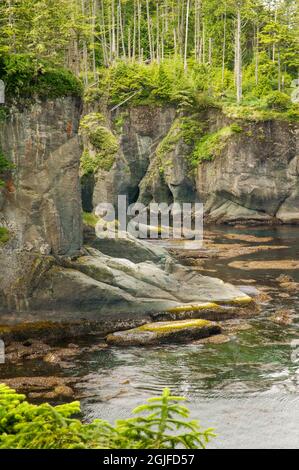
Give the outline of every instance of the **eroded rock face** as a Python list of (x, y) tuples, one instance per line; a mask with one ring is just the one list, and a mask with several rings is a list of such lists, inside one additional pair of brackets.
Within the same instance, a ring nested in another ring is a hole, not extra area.
[[(138, 178), (134, 179), (134, 187), (138, 186), (138, 201), (147, 205), (151, 202), (203, 202), (206, 222), (235, 224), (240, 223), (299, 223), (299, 166), (298, 139), (299, 131), (298, 124), (285, 121), (272, 120), (261, 122), (231, 119), (218, 110), (209, 110), (198, 115), (199, 124), (204, 130), (203, 135), (208, 135), (233, 124), (240, 128), (227, 139), (219, 155), (212, 159), (198, 163), (197, 167), (190, 165), (190, 153), (192, 149), (180, 138), (176, 138), (173, 126), (177, 117), (173, 112), (160, 109), (156, 117), (162, 122), (160, 137), (155, 132), (155, 145), (145, 138), (142, 152), (136, 152), (136, 139), (139, 134), (133, 116), (144, 114), (142, 122), (151, 123), (151, 111), (146, 106), (139, 110), (133, 108), (125, 122), (121, 138), (126, 159), (126, 169), (123, 157), (119, 158), (113, 171), (102, 178), (101, 188), (108, 186), (102, 183), (106, 177), (112, 195), (115, 190), (120, 194), (127, 194), (128, 183), (127, 178), (132, 182), (132, 176), (128, 167), (138, 168)], [(165, 137), (163, 155), (159, 146)], [(126, 147), (126, 141), (133, 142)], [(149, 150), (153, 151), (148, 159)]]
[(12, 178), (7, 179), (5, 188), (1, 198), (1, 206), (0, 221), (8, 224), (14, 236), (14, 246), (23, 249), (38, 251), (42, 254), (54, 253), (59, 255), (72, 254), (82, 247), (81, 204), (79, 180), (79, 161), (81, 153), (81, 147), (78, 137), (78, 128), (80, 116), (81, 104), (80, 99), (67, 97), (49, 101), (36, 101), (23, 107), (10, 106), (10, 115), (4, 122), (0, 123), (0, 141), (3, 152), (12, 162), (15, 166)]
[(81, 108), (80, 98), (67, 97), (54, 100), (32, 102), (9, 106), (9, 116), (0, 123), (0, 141), (2, 150), (5, 156), (10, 159), (14, 166), (12, 174), (6, 176), (5, 186), (2, 190), (1, 201), (0, 224), (8, 227), (10, 234), (10, 241), (0, 248), (0, 310), (25, 310), (28, 306), (27, 300), (43, 275), (54, 262), (50, 255), (75, 255), (82, 247), (82, 225), (79, 174), (79, 164), (81, 152), (78, 130)]
[[(37, 102), (21, 109), (12, 107), (7, 121), (0, 126), (1, 145), (16, 166), (12, 179), (6, 181), (1, 218), (11, 230), (11, 239), (0, 251), (0, 312), (17, 312), (31, 321), (98, 322), (109, 320), (143, 320), (152, 314), (186, 306), (190, 309), (203, 302), (212, 302), (250, 301), (249, 297), (232, 286), (219, 280), (202, 276), (193, 270), (178, 264), (165, 252), (148, 246), (145, 242), (138, 242), (128, 238), (119, 250), (118, 259), (106, 245), (109, 256), (96, 249), (82, 247), (81, 219), (82, 215), (79, 185), (79, 165), (81, 149), (77, 134), (80, 114), (80, 100), (67, 98), (53, 101)], [(148, 138), (155, 145), (171, 124), (174, 109), (164, 111), (153, 109), (150, 118), (140, 108), (131, 114), (128, 123), (128, 142), (123, 143), (123, 150), (135, 184), (141, 176), (141, 166), (145, 164), (145, 155), (149, 157)], [(121, 172), (114, 177), (122, 184)], [(95, 246), (101, 250), (101, 240)], [(122, 255), (121, 250), (126, 251), (126, 257)], [(140, 157), (140, 166), (135, 162)], [(117, 192), (121, 189), (115, 186)]]
[[(167, 134), (175, 118), (176, 111), (173, 107), (140, 106), (131, 108), (125, 111), (120, 110), (110, 118), (110, 127), (118, 137), (119, 143), (119, 150), (113, 166), (110, 170), (100, 169), (93, 175), (92, 204), (94, 208), (100, 203), (105, 202), (109, 202), (116, 203), (118, 195), (125, 195), (130, 203), (134, 202), (138, 199), (139, 191), (139, 184), (145, 175), (159, 143)], [(90, 180), (86, 179), (83, 183), (83, 193), (87, 193)], [(86, 210), (91, 209), (86, 206)]]
[(268, 121), (260, 123), (243, 123), (242, 131), (231, 138), (219, 156), (211, 162), (206, 162), (198, 166), (196, 178), (196, 187), (200, 198), (205, 204), (205, 209), (208, 220), (219, 223), (257, 222), (266, 223), (299, 223), (299, 171), (298, 134), (299, 130), (296, 124), (280, 121)]

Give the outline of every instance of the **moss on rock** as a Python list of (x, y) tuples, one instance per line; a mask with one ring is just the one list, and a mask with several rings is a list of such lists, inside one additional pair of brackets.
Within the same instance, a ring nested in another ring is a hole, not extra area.
[(101, 169), (108, 171), (111, 169), (115, 161), (116, 155), (119, 149), (119, 143), (116, 137), (106, 125), (104, 116), (99, 113), (90, 113), (81, 120), (80, 129), (81, 133), (85, 138), (87, 144), (81, 158), (81, 169), (83, 174), (94, 173), (98, 170)]
[(147, 324), (137, 328), (136, 331), (147, 331), (154, 332), (158, 334), (163, 334), (168, 332), (172, 332), (188, 328), (202, 328), (210, 325), (210, 321), (199, 319), (193, 320), (188, 320), (168, 322), (160, 322)]
[(190, 157), (192, 166), (196, 166), (204, 161), (211, 161), (218, 156), (219, 156), (226, 145), (229, 139), (234, 133), (238, 133), (242, 131), (240, 127), (233, 123), (232, 125), (224, 127), (213, 133), (208, 134), (201, 138), (196, 144), (192, 153)]
[(0, 227), (0, 246), (3, 245), (8, 242), (10, 237), (8, 229), (4, 227)]

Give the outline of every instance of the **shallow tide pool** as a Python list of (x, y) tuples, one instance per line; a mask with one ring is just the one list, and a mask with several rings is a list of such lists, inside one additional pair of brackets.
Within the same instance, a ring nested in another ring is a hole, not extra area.
[[(285, 227), (236, 230), (230, 227), (213, 229), (213, 242), (217, 244), (231, 244), (235, 248), (239, 243), (238, 236), (243, 237), (247, 235), (257, 237), (244, 244), (253, 248), (260, 245), (278, 247), (273, 250), (265, 249), (241, 256), (237, 252), (232, 258), (207, 260), (205, 265), (206, 273), (237, 285), (258, 288), (271, 297), (271, 301), (263, 304), (259, 315), (254, 318), (229, 321), (229, 329), (223, 333), (229, 335), (229, 341), (221, 344), (202, 344), (174, 345), (146, 348), (109, 348), (85, 353), (66, 364), (47, 364), (43, 361), (30, 361), (2, 368), (1, 377), (71, 376), (77, 378), (76, 392), (81, 400), (84, 419), (104, 418), (113, 421), (118, 418), (129, 416), (131, 410), (151, 396), (159, 395), (164, 387), (168, 387), (176, 394), (187, 397), (192, 417), (200, 420), (202, 426), (215, 428), (218, 437), (210, 443), (210, 448), (299, 448), (299, 303), (298, 292), (282, 288), (276, 278), (285, 273), (299, 283), (299, 269), (283, 270), (278, 268), (282, 262), (299, 259), (299, 228)], [(276, 324), (269, 318), (279, 309), (287, 309), (293, 321), (289, 326)], [(257, 262), (258, 269), (242, 269), (234, 267), (236, 262)], [(276, 269), (262, 267), (265, 261), (276, 261)], [(82, 345), (86, 346), (86, 341), (82, 340)]]
[[(130, 410), (150, 396), (159, 394), (166, 385), (174, 392), (187, 397), (193, 418), (199, 419), (204, 427), (214, 427), (218, 436), (209, 446), (213, 448), (299, 448), (299, 305), (298, 292), (283, 291), (275, 279), (284, 271), (278, 269), (266, 269), (246, 270), (233, 268), (228, 265), (233, 261), (299, 260), (299, 228), (278, 227), (274, 229), (251, 229), (239, 231), (232, 229), (217, 229), (217, 242), (221, 243), (226, 232), (273, 238), (266, 244), (288, 247), (278, 250), (263, 251), (231, 259), (208, 260), (205, 267), (218, 271), (213, 275), (238, 285), (252, 285), (265, 288), (272, 299), (270, 303), (265, 303), (260, 314), (254, 319), (237, 321), (242, 329), (231, 330), (229, 342), (222, 344), (188, 345), (176, 345), (142, 349), (134, 348), (125, 350), (114, 348), (102, 351), (89, 357), (78, 365), (77, 373), (84, 376), (79, 389), (88, 396), (82, 402), (85, 419), (100, 417), (111, 420), (129, 415)], [(290, 310), (293, 314), (293, 323), (288, 326), (278, 325), (268, 318), (281, 308)], [(284, 272), (299, 282), (299, 269)], [(259, 243), (249, 243), (253, 246)]]

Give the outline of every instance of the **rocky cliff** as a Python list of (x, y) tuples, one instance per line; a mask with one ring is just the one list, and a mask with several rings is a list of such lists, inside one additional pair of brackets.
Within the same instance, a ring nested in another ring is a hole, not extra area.
[(99, 169), (94, 173), (95, 182), (93, 189), (93, 206), (104, 201), (114, 202), (117, 194), (127, 194), (130, 202), (139, 201), (148, 204), (152, 201), (165, 202), (199, 201), (204, 203), (206, 221), (214, 223), (299, 223), (299, 165), (298, 142), (299, 128), (297, 123), (284, 120), (272, 120), (256, 121), (248, 119), (233, 119), (217, 109), (208, 109), (191, 115), (168, 108), (142, 106), (118, 112), (111, 117), (107, 125), (117, 136), (117, 124), (121, 119), (122, 125), (118, 132), (119, 147), (115, 159), (110, 169)]
[[(0, 242), (0, 307), (2, 323), (14, 320), (95, 321), (129, 319), (145, 319), (148, 315), (171, 310), (194, 310), (206, 308), (204, 302), (231, 303), (246, 303), (251, 300), (236, 288), (217, 279), (205, 277), (189, 268), (179, 265), (163, 250), (150, 247), (144, 242), (138, 242), (128, 236), (122, 240), (122, 251), (126, 257), (116, 258), (113, 246), (110, 255), (101, 253), (101, 240), (95, 244), (98, 249), (85, 247), (82, 243), (82, 213), (79, 186), (79, 163), (82, 149), (78, 135), (81, 104), (79, 98), (61, 98), (51, 101), (37, 101), (9, 107), (9, 113), (0, 125), (1, 150), (13, 164), (13, 169), (4, 173), (5, 184), (1, 191), (1, 226), (8, 230), (10, 239)], [(104, 117), (98, 114), (84, 121), (95, 154), (86, 157), (86, 165), (93, 165), (94, 159), (102, 164), (111, 161), (111, 170), (104, 170), (117, 181), (122, 178), (125, 166), (129, 170), (126, 189), (128, 196), (136, 188), (151, 159), (148, 148), (160, 137), (160, 117), (163, 124), (163, 134), (167, 134), (174, 111), (169, 110), (153, 113), (150, 126), (139, 121), (139, 109), (127, 124), (128, 136), (122, 140), (121, 151), (115, 145), (115, 138)], [(118, 160), (122, 160), (124, 167), (118, 166)], [(134, 160), (140, 155), (140, 165)], [(107, 176), (100, 186), (109, 181)], [(17, 318), (10, 312), (18, 312)]]
[(5, 184), (1, 191), (1, 207), (0, 220), (2, 225), (7, 225), (14, 247), (24, 249), (28, 251), (38, 251), (43, 254), (73, 254), (81, 248), (82, 242), (81, 204), (79, 180), (78, 176), (81, 147), (78, 135), (78, 128), (81, 110), (81, 104), (80, 99), (67, 97), (51, 101), (36, 101), (27, 105), (23, 104), (9, 106), (9, 116), (0, 123), (0, 141), (3, 154), (12, 162), (13, 166), (12, 174), (7, 174)]
[(267, 121), (258, 123), (245, 122), (241, 124), (242, 130), (230, 137), (220, 154), (211, 161), (198, 165), (195, 178), (197, 193), (205, 205), (205, 211), (209, 221), (220, 223), (236, 223), (240, 222), (255, 223), (299, 223), (299, 130), (298, 125), (282, 121)]

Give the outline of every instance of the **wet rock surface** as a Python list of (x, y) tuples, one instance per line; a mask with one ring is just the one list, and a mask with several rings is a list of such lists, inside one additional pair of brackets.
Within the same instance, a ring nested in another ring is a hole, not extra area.
[(30, 399), (46, 399), (51, 400), (56, 399), (66, 399), (74, 397), (74, 391), (72, 387), (77, 381), (75, 378), (51, 377), (20, 377), (9, 379), (5, 379), (5, 383), (12, 388), (21, 393), (25, 393)]
[(106, 340), (108, 344), (121, 347), (130, 346), (144, 346), (172, 342), (187, 342), (191, 340), (195, 340), (200, 338), (204, 338), (221, 332), (221, 328), (217, 323), (204, 320), (184, 320), (186, 321), (159, 322), (148, 324), (138, 328), (121, 332), (117, 332), (107, 336)]

